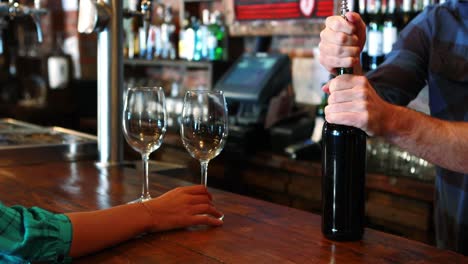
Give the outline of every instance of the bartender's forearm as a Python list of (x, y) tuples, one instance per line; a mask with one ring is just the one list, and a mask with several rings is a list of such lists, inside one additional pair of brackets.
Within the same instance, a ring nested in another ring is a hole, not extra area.
[(121, 205), (103, 210), (88, 212), (80, 212), (67, 214), (72, 224), (73, 234), (72, 243), (69, 256), (74, 257), (82, 256), (103, 249), (134, 237), (148, 230), (152, 221), (150, 216), (145, 208), (139, 203)]
[(441, 120), (404, 107), (395, 106), (389, 119), (384, 137), (392, 143), (430, 162), (447, 169), (463, 173), (468, 173), (468, 122), (453, 122)]

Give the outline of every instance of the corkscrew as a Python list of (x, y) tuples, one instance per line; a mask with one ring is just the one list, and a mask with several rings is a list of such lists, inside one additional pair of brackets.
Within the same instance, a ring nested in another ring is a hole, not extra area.
[(349, 13), (348, 5), (348, 1), (346, 0), (342, 0), (341, 3), (340, 10), (340, 14), (343, 18), (347, 20), (346, 16), (345, 15), (348, 11)]
[[(341, 17), (347, 21), (347, 19), (345, 15), (348, 11), (349, 13), (348, 5), (348, 1), (346, 0), (341, 0), (340, 11), (340, 13)], [(353, 69), (351, 68), (339, 68), (337, 69), (337, 73), (338, 75), (347, 74), (351, 74), (353, 73)]]

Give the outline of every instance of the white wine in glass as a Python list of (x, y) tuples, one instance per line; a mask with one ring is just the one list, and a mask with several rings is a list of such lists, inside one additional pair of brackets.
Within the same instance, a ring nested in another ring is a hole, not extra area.
[(208, 165), (209, 161), (217, 156), (222, 150), (225, 144), (228, 133), (228, 114), (226, 101), (222, 91), (196, 90), (186, 91), (184, 99), (182, 114), (180, 131), (183, 144), (191, 156), (199, 161), (201, 165), (201, 184), (207, 186), (207, 179)]
[(141, 154), (143, 163), (143, 175), (142, 192), (141, 197), (132, 202), (142, 202), (151, 199), (149, 191), (148, 168), (149, 155), (160, 147), (163, 141), (163, 138), (167, 128), (167, 116), (165, 102), (165, 97), (163, 89), (159, 87), (137, 87), (133, 88), (129, 88), (126, 96), (123, 117), (123, 129), (125, 138), (128, 143), (133, 149)]

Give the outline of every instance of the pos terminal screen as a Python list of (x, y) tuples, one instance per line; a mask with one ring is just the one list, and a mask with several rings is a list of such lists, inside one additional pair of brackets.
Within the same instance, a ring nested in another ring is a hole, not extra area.
[(255, 53), (257, 54), (245, 54), (238, 59), (216, 84), (215, 89), (224, 91), (226, 99), (241, 102), (266, 103), (270, 98), (290, 82), (290, 61), (288, 55), (278, 54)]
[(224, 84), (228, 85), (239, 86), (239, 87), (244, 86), (257, 86), (265, 79), (275, 63), (277, 59), (276, 58), (266, 57), (261, 58), (257, 57), (246, 57), (234, 66), (232, 70), (230, 75), (226, 77)]

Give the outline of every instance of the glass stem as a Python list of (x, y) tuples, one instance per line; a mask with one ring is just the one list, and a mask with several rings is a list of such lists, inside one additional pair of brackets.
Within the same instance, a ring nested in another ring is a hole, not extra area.
[(142, 200), (146, 200), (151, 198), (149, 191), (148, 168), (149, 154), (145, 153), (146, 154), (142, 154), (143, 168), (143, 176), (142, 193), (142, 197), (141, 195)]
[(201, 166), (201, 184), (205, 186), (206, 188), (207, 184), (207, 177), (208, 165), (209, 161), (202, 161), (200, 162)]

